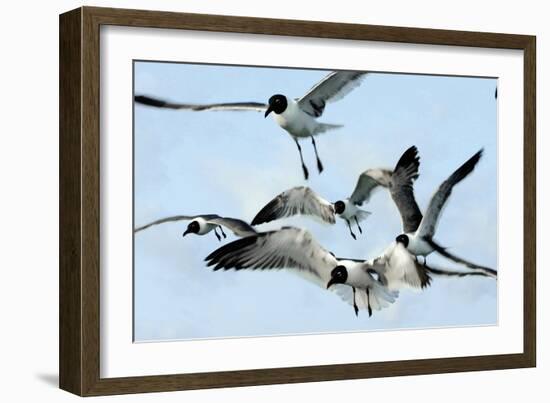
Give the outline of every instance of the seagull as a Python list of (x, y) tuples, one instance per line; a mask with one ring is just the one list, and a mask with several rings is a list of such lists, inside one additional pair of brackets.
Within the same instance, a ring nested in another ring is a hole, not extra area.
[[(182, 236), (190, 234), (205, 235), (213, 230), (219, 242), (220, 241), (227, 236), (222, 228), (225, 227), (232, 231), (237, 236), (244, 237), (256, 234), (256, 230), (243, 220), (227, 217), (221, 217), (218, 215), (210, 214), (192, 216), (180, 215), (167, 217), (159, 219), (139, 227), (134, 230), (135, 233), (146, 229), (152, 226), (168, 222), (172, 222), (186, 220), (191, 220)], [(217, 231), (219, 229), (221, 236)]]
[(492, 275), (496, 274), (495, 270), (472, 263), (450, 253), (436, 242), (433, 238), (441, 212), (451, 194), (453, 187), (461, 181), (472, 172), (483, 154), (483, 148), (462, 165), (442, 183), (432, 197), (424, 216), (422, 214), (415, 199), (412, 183), (405, 181), (396, 184), (392, 191), (392, 197), (400, 212), (403, 226), (403, 233), (396, 237), (395, 241), (402, 244), (410, 252), (417, 257), (422, 255), (426, 264), (426, 256), (435, 251), (447, 258), (473, 269), (480, 269)]
[(345, 267), (350, 278), (361, 280), (354, 282), (352, 287), (336, 287), (332, 289), (343, 299), (352, 305), (357, 316), (360, 309), (367, 309), (370, 317), (373, 310), (379, 310), (390, 305), (396, 300), (398, 293), (390, 291), (368, 271), (362, 270), (362, 265), (355, 261), (337, 258), (333, 254), (322, 247), (307, 230), (293, 227), (284, 227), (279, 230), (258, 233), (254, 235), (231, 242), (217, 249), (205, 258), (209, 267), (213, 266), (213, 271), (233, 269), (237, 270), (248, 269), (288, 269), (324, 288), (332, 288), (330, 282), (335, 268)]
[(252, 221), (252, 226), (299, 214), (312, 216), (316, 217), (329, 224), (335, 224), (335, 215), (346, 221), (351, 236), (357, 240), (351, 226), (352, 219), (362, 234), (362, 229), (359, 223), (368, 217), (371, 213), (358, 207), (368, 202), (374, 190), (380, 187), (388, 188), (393, 198), (395, 188), (401, 185), (405, 186), (418, 178), (419, 159), (416, 146), (412, 146), (403, 153), (393, 170), (380, 168), (366, 170), (360, 175), (354, 190), (348, 198), (331, 203), (323, 198), (309, 187), (301, 186), (292, 188), (278, 195), (261, 209)]
[[(430, 267), (426, 264), (420, 264), (414, 255), (401, 243), (397, 242), (393, 242), (381, 255), (373, 259), (366, 261), (356, 261), (363, 264), (363, 269), (371, 273), (375, 273), (379, 281), (391, 291), (398, 291), (404, 288), (409, 288), (421, 290), (431, 285), (432, 279), (430, 275), (463, 277), (470, 276), (483, 276), (497, 278), (496, 273), (489, 273), (483, 270), (469, 271), (469, 272), (449, 270), (435, 267)], [(335, 271), (332, 283), (337, 282), (346, 275), (337, 275)], [(354, 279), (350, 277), (346, 284), (354, 286)], [(344, 270), (339, 267), (339, 271)]]
[(203, 111), (251, 111), (264, 112), (264, 118), (273, 113), (274, 119), (279, 126), (288, 132), (295, 142), (299, 152), (304, 176), (307, 181), (310, 174), (304, 162), (301, 147), (297, 139), (310, 138), (314, 149), (319, 173), (323, 172), (323, 165), (319, 157), (314, 136), (330, 130), (342, 127), (342, 125), (317, 122), (317, 118), (321, 117), (324, 111), (326, 103), (341, 99), (360, 84), (365, 72), (343, 71), (338, 71), (330, 73), (300, 98), (293, 99), (281, 94), (276, 94), (270, 97), (267, 104), (255, 102), (241, 102), (206, 104), (174, 103), (143, 95), (135, 95), (135, 102), (154, 107), (180, 110)]

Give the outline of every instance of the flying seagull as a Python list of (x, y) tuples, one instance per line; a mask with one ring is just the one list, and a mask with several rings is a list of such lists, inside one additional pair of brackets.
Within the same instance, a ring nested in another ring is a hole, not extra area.
[(313, 146), (317, 161), (317, 166), (320, 174), (323, 170), (323, 166), (319, 157), (314, 136), (324, 132), (342, 127), (341, 125), (323, 123), (316, 121), (324, 112), (326, 103), (339, 100), (360, 84), (362, 78), (366, 72), (338, 71), (329, 74), (300, 98), (293, 99), (281, 94), (276, 94), (270, 97), (267, 104), (255, 102), (241, 102), (206, 104), (174, 103), (143, 95), (135, 96), (135, 102), (154, 107), (180, 110), (201, 111), (251, 111), (264, 112), (265, 117), (272, 113), (277, 124), (289, 133), (294, 140), (298, 149), (305, 179), (309, 178), (309, 172), (304, 162), (301, 147), (297, 139), (304, 138), (310, 138)]
[[(367, 309), (370, 317), (373, 309), (378, 310), (388, 306), (396, 300), (398, 293), (390, 291), (368, 272), (362, 270), (361, 265), (355, 261), (339, 259), (321, 246), (307, 230), (293, 227), (284, 227), (279, 230), (260, 233), (228, 243), (212, 252), (205, 260), (216, 271), (222, 269), (226, 270), (231, 269), (239, 270), (246, 269), (287, 269), (292, 272), (299, 274), (323, 288), (331, 288), (344, 300), (352, 304), (356, 315), (360, 309)], [(336, 267), (345, 267), (350, 275), (362, 279), (351, 287), (330, 287), (331, 273)]]
[(472, 172), (482, 156), (483, 150), (480, 150), (461, 166), (446, 180), (442, 183), (432, 197), (424, 216), (422, 214), (415, 199), (412, 183), (404, 182), (392, 189), (392, 196), (400, 212), (403, 226), (403, 233), (396, 237), (396, 242), (402, 244), (415, 256), (423, 256), (426, 263), (426, 256), (435, 251), (447, 258), (471, 268), (483, 270), (495, 276), (495, 270), (472, 263), (452, 254), (433, 240), (440, 215), (452, 191), (453, 187), (461, 181)]
[(358, 207), (368, 202), (374, 190), (380, 187), (388, 188), (395, 201), (395, 189), (400, 186), (407, 186), (418, 177), (419, 160), (416, 147), (412, 146), (403, 153), (393, 170), (381, 168), (369, 169), (361, 174), (352, 193), (348, 198), (331, 203), (323, 198), (309, 187), (300, 186), (292, 188), (278, 195), (261, 209), (250, 224), (256, 225), (299, 214), (313, 216), (319, 218), (329, 224), (335, 224), (335, 215), (346, 221), (351, 237), (356, 238), (351, 226), (352, 219), (362, 234), (362, 229), (359, 223), (370, 215), (371, 213)]
[[(135, 233), (146, 229), (152, 226), (168, 222), (183, 221), (191, 220), (182, 236), (190, 234), (204, 235), (212, 231), (213, 231), (219, 241), (227, 236), (222, 228), (225, 227), (233, 232), (237, 236), (244, 237), (256, 234), (256, 230), (243, 220), (227, 217), (223, 217), (213, 214), (208, 214), (204, 215), (198, 215), (192, 216), (180, 215), (167, 217), (160, 219), (154, 221), (139, 227), (134, 230)], [(220, 230), (221, 236), (218, 234), (217, 229)]]
[[(397, 291), (403, 288), (410, 288), (420, 290), (428, 287), (431, 283), (432, 279), (430, 275), (462, 277), (471, 276), (479, 276), (492, 277), (496, 278), (496, 274), (490, 273), (480, 269), (467, 272), (450, 270), (432, 267), (419, 263), (415, 256), (411, 254), (403, 244), (398, 242), (393, 242), (381, 255), (369, 261), (353, 260), (362, 264), (362, 269), (371, 273), (375, 273), (380, 282), (391, 291)], [(345, 284), (353, 286), (359, 279), (338, 272), (345, 271), (345, 268), (338, 268), (333, 271), (332, 276), (331, 284), (341, 282), (343, 278), (346, 278)]]

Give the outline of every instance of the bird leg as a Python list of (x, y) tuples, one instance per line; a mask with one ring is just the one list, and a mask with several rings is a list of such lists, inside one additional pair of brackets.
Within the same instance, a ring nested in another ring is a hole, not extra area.
[(216, 236), (219, 242), (220, 241), (221, 243), (221, 238), (219, 234), (217, 232), (215, 227), (214, 229), (214, 233)]
[(361, 226), (360, 226), (358, 221), (357, 216), (354, 216), (355, 221), (360, 233), (362, 234), (362, 230)]
[(358, 307), (356, 303), (356, 291), (355, 287), (352, 287), (353, 293), (353, 306), (356, 316), (358, 316)]
[(317, 161), (318, 172), (320, 173), (322, 172), (324, 168), (320, 159), (318, 155), (318, 153), (315, 140), (313, 135), (312, 134), (311, 139), (314, 149), (315, 154)]
[(350, 222), (348, 219), (345, 219), (349, 229), (350, 233), (350, 235), (354, 238), (352, 239), (356, 240), (356, 235), (353, 233)]
[(222, 226), (219, 226), (220, 231), (223, 237), (224, 238), (226, 238), (227, 237), (224, 231), (223, 230)]
[(296, 144), (299, 151), (300, 157), (301, 162), (304, 175), (305, 179), (308, 180), (309, 174), (308, 170), (304, 162), (302, 152), (301, 146), (296, 138), (294, 138)]
[(370, 318), (372, 315), (372, 310), (370, 302), (370, 291), (368, 287), (366, 289), (367, 296), (368, 308), (368, 314)]

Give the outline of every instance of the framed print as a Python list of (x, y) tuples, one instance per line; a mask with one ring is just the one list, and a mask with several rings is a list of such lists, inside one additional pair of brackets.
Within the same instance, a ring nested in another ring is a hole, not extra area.
[(536, 366), (535, 269), (536, 220), (535, 213), (535, 36), (83, 7), (60, 15), (60, 388), (84, 396), (516, 368)]

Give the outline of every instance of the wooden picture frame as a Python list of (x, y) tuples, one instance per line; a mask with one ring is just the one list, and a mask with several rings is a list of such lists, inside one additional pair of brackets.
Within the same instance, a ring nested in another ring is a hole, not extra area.
[[(536, 364), (536, 142), (535, 138), (536, 88), (536, 42), (534, 36), (319, 22), (286, 20), (83, 7), (60, 15), (60, 346), (60, 388), (81, 396), (117, 394), (319, 381), (532, 367)], [(99, 115), (100, 29), (101, 25), (108, 25), (310, 37), (506, 49), (518, 49), (524, 51), (524, 269), (524, 316), (523, 353), (498, 355), (334, 365), (245, 370), (220, 372), (113, 378), (100, 378), (100, 289), (99, 266), (100, 229)]]

